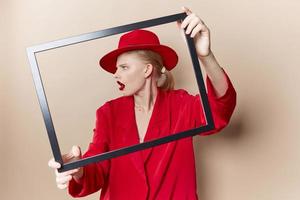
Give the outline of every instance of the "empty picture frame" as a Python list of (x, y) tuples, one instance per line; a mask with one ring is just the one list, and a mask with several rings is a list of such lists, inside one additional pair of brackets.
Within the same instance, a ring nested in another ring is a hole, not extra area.
[(141, 29), (154, 26), (161, 25), (182, 20), (186, 17), (185, 13), (171, 15), (130, 24), (106, 29), (67, 38), (46, 43), (30, 47), (27, 48), (27, 53), (31, 68), (36, 91), (46, 127), (48, 136), (55, 161), (60, 162), (61, 168), (57, 171), (62, 172), (84, 166), (88, 164), (105, 160), (128, 154), (134, 152), (146, 149), (177, 140), (188, 137), (201, 134), (202, 133), (214, 129), (214, 123), (209, 105), (201, 70), (193, 40), (190, 36), (185, 34), (185, 38), (187, 43), (193, 66), (202, 103), (202, 105), (206, 120), (206, 125), (170, 135), (142, 143), (110, 151), (90, 157), (67, 163), (63, 163), (63, 161), (54, 126), (51, 116), (40, 73), (38, 63), (35, 55), (40, 52), (47, 51), (66, 46), (106, 37), (130, 31), (137, 29)]

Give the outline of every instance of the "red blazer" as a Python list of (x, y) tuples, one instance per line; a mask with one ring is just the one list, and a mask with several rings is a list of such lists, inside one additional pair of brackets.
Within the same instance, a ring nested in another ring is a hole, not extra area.
[[(192, 137), (190, 137), (148, 149), (105, 161), (88, 165), (84, 167), (84, 175), (80, 181), (71, 180), (69, 184), (69, 193), (74, 197), (80, 197), (88, 195), (102, 189), (100, 199), (103, 200), (142, 200), (147, 199), (154, 200), (190, 200), (197, 199), (197, 193), (194, 155)], [(106, 103), (97, 110), (93, 140), (83, 157), (87, 157), (107, 151), (139, 143), (137, 127), (135, 119), (133, 95), (128, 97), (121, 97)], [(190, 129), (205, 124), (202, 108), (201, 107), (199, 95), (193, 96), (182, 90), (174, 90), (166, 92), (159, 90), (145, 137), (145, 141)], [(230, 81), (227, 76), (228, 89), (223, 97), (217, 98), (210, 80), (207, 78), (208, 99), (211, 107), (215, 126), (215, 130), (205, 133), (207, 135), (219, 131), (227, 125), (233, 112), (236, 102), (236, 93)]]

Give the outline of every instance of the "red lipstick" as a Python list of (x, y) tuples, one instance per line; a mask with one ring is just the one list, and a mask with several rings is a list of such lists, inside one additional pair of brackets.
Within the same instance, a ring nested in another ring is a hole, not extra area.
[(119, 90), (121, 90), (122, 91), (125, 87), (125, 85), (119, 81), (116, 82), (119, 84)]

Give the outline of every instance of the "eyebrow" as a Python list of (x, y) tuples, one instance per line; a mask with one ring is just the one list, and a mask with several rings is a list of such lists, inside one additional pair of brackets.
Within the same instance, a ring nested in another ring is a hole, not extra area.
[(128, 64), (127, 63), (123, 63), (118, 65), (115, 67), (128, 66)]

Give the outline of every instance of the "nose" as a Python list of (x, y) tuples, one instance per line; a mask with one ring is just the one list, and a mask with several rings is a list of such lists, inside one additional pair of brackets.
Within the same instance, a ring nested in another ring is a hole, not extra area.
[(116, 68), (116, 70), (114, 74), (113, 73), (113, 77), (116, 79), (119, 78), (118, 68)]

